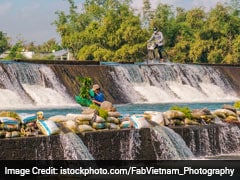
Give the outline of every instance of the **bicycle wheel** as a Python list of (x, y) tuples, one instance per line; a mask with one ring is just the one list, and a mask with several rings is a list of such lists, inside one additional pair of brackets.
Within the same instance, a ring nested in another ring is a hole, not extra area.
[(148, 50), (147, 53), (146, 63), (148, 64), (152, 62), (154, 58), (154, 51), (152, 50)]
[(162, 50), (162, 55), (165, 63), (166, 62), (170, 62), (168, 54), (165, 50)]

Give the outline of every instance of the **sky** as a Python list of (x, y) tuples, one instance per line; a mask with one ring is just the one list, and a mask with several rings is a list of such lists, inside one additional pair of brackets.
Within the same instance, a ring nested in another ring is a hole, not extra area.
[[(67, 0), (0, 0), (0, 31), (7, 33), (7, 36), (12, 38), (11, 44), (15, 42), (19, 39), (24, 40), (26, 43), (33, 42), (36, 44), (41, 44), (53, 38), (60, 42), (60, 37), (56, 31), (56, 27), (52, 24), (57, 18), (56, 11), (63, 11), (67, 12), (69, 6)], [(164, 3), (178, 7), (182, 7), (188, 10), (194, 7), (204, 6), (206, 10), (208, 10), (215, 6), (219, 2), (224, 2), (227, 0), (150, 0), (152, 7), (157, 6), (158, 3)], [(133, 0), (133, 4), (134, 8), (142, 8), (142, 0)], [(80, 7), (83, 0), (75, 0), (76, 4)]]

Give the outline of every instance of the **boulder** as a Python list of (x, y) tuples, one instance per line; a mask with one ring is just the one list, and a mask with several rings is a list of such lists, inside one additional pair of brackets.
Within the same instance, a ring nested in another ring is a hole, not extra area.
[(226, 109), (218, 109), (212, 112), (214, 116), (215, 115), (216, 115), (221, 118), (222, 117), (233, 116), (237, 117), (237, 114), (230, 110)]
[(116, 111), (116, 109), (111, 102), (107, 101), (103, 101), (105, 102), (102, 102), (100, 108), (101, 108), (109, 112)]
[(144, 114), (145, 119), (156, 122), (158, 124), (163, 126), (164, 124), (164, 117), (162, 112), (152, 111), (145, 111)]
[(91, 114), (95, 113), (95, 109), (91, 108), (87, 108), (83, 110), (82, 113), (83, 114)]
[(185, 114), (183, 112), (175, 110), (169, 110), (165, 112), (163, 112), (163, 116), (164, 114), (165, 118), (170, 119), (179, 119), (183, 120), (185, 118)]
[(223, 105), (223, 109), (226, 109), (231, 111), (235, 113), (237, 113), (237, 112), (236, 108), (231, 105), (225, 104)]
[(205, 116), (212, 115), (211, 111), (205, 108), (203, 109), (198, 109), (192, 110), (191, 114), (193, 119), (202, 119), (204, 115)]

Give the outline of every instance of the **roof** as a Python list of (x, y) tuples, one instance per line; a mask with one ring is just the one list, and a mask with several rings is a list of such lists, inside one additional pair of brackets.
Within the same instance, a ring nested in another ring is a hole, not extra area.
[(68, 50), (64, 49), (62, 50), (60, 50), (52, 53), (55, 57), (59, 57), (67, 54), (68, 52)]

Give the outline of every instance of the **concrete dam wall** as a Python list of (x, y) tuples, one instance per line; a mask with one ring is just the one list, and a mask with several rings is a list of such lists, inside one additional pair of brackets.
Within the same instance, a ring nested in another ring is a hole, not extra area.
[[(99, 160), (162, 160), (177, 160), (182, 157), (176, 156), (171, 148), (161, 142), (161, 137), (156, 139), (153, 135), (152, 129), (148, 128), (138, 130), (134, 129), (100, 131), (82, 134), (78, 134), (79, 139), (71, 144), (66, 144), (66, 140), (63, 140), (63, 135), (57, 135), (37, 137), (22, 138), (2, 139), (0, 141), (0, 146), (5, 148), (0, 152), (0, 160), (13, 160), (11, 159), (21, 160), (81, 160), (79, 159), (88, 160), (94, 159)], [(182, 137), (187, 146), (188, 147), (181, 146), (178, 150), (183, 151), (189, 148), (195, 157), (202, 157), (216, 155), (224, 153), (233, 153), (239, 151), (240, 147), (240, 130), (238, 126), (234, 125), (211, 125), (207, 126), (197, 126), (177, 127), (172, 129)], [(185, 156), (183, 159), (193, 158), (191, 157)], [(71, 142), (72, 138), (67, 140)]]
[[(40, 106), (64, 106), (77, 105), (73, 97), (79, 93), (79, 85), (75, 77), (91, 77), (94, 83), (98, 83), (102, 88), (107, 100), (115, 104), (130, 103), (150, 103), (181, 102), (232, 101), (240, 99), (240, 66), (217, 66), (174, 64), (169, 63), (165, 64), (142, 65), (126, 64), (105, 65), (47, 64), (39, 64), (16, 62), (9, 62), (7, 63), (0, 63), (0, 107), (3, 109), (10, 109), (14, 107), (32, 107), (36, 108)], [(239, 151), (240, 145), (240, 131), (238, 125), (231, 125), (227, 124), (223, 125), (173, 127), (174, 132), (170, 131), (172, 129), (129, 129), (113, 131), (99, 131), (91, 133), (79, 134), (66, 134), (23, 138), (1, 139), (0, 144), (4, 149), (0, 154), (0, 160), (13, 159), (31, 160), (42, 159), (52, 159), (56, 160), (65, 159), (107, 159), (111, 160), (122, 159), (142, 160), (171, 159), (186, 159), (192, 157), (191, 152), (195, 157), (216, 155), (224, 153), (231, 153)], [(167, 139), (166, 135), (172, 136), (172, 139)], [(173, 141), (176, 137), (178, 141)]]
[[(238, 99), (240, 94), (240, 67), (230, 66), (217, 66), (195, 65), (173, 64), (159, 64), (155, 65), (128, 65), (98, 66), (82, 66), (50, 65), (51, 69), (55, 72), (66, 88), (71, 96), (76, 95), (79, 91), (79, 87), (75, 79), (77, 76), (84, 77), (91, 77), (94, 83), (98, 83), (102, 88), (106, 96), (106, 99), (114, 103), (114, 104), (144, 102), (154, 103), (163, 102), (177, 102), (181, 101), (190, 102), (194, 100), (197, 101), (203, 101), (210, 100), (208, 101), (234, 100)], [(213, 91), (216, 91), (215, 95)], [(149, 94), (150, 91), (152, 95)]]
[(115, 104), (134, 103), (152, 103), (203, 102), (234, 101), (240, 99), (240, 66), (214, 66), (200, 65), (172, 64), (168, 63), (164, 64), (140, 65), (130, 64), (98, 65), (83, 65), (51, 64), (44, 64), (26, 63), (12, 62), (10, 63), (0, 63), (0, 106), (6, 108), (24, 107), (53, 106), (68, 106), (77, 105), (74, 96), (79, 94), (79, 84), (76, 77), (92, 77), (93, 83), (97, 83), (101, 86), (107, 100)]

